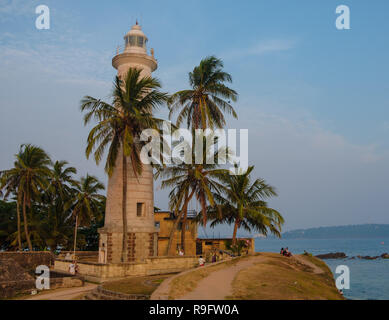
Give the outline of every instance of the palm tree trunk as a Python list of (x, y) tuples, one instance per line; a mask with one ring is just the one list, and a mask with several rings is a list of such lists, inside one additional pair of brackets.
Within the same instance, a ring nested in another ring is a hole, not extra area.
[(187, 217), (187, 209), (189, 201), (188, 201), (183, 209), (183, 218), (181, 232), (181, 247), (184, 253), (184, 255), (186, 255), (185, 240), (186, 231)]
[(26, 195), (24, 192), (23, 207), (23, 213), (24, 225), (24, 229), (28, 246), (30, 251), (32, 251), (32, 246), (28, 230), (28, 226), (26, 210), (26, 206), (27, 200)]
[(232, 241), (233, 245), (236, 245), (236, 240), (237, 232), (239, 224), (239, 220), (235, 220), (233, 235), (233, 237)]
[(18, 245), (19, 251), (22, 251), (21, 231), (21, 225), (20, 208), (20, 200), (18, 196), (16, 205), (17, 213), (17, 229)]
[[(169, 254), (171, 250), (172, 243), (175, 235), (175, 230), (176, 232), (179, 222), (180, 222), (184, 212), (185, 212), (184, 209), (185, 207), (186, 209), (189, 202), (193, 196), (194, 192), (194, 189), (189, 196), (190, 197), (186, 197), (185, 202), (182, 209), (179, 214), (175, 221), (172, 229), (169, 236), (169, 240), (166, 252), (166, 255), (170, 255)], [(182, 233), (185, 228), (182, 228), (181, 233), (181, 237), (182, 235)], [(183, 244), (182, 241), (181, 244)], [(185, 250), (184, 253), (185, 255)]]
[(169, 256), (171, 249), (174, 236), (177, 229), (177, 227), (181, 219), (182, 215), (182, 211), (181, 210), (177, 217), (170, 232), (168, 244), (166, 251), (166, 255)]
[(76, 214), (75, 226), (74, 237), (74, 248), (73, 248), (74, 253), (73, 255), (75, 261), (76, 258), (76, 249), (77, 237), (78, 221), (78, 214)]
[(122, 259), (121, 257), (122, 262), (126, 262), (127, 260), (127, 217), (126, 213), (127, 203), (127, 160), (124, 154), (124, 150), (122, 150), (123, 154), (122, 163), (123, 168), (122, 171), (122, 184), (123, 182), (122, 191), (122, 215), (123, 229), (122, 250)]

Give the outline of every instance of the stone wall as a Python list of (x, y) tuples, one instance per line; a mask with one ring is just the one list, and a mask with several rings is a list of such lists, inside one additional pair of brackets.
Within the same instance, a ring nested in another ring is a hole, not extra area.
[[(5, 299), (14, 297), (17, 295), (22, 295), (31, 294), (32, 290), (36, 290), (36, 279), (32, 279), (30, 280), (14, 281), (10, 281), (0, 282), (0, 299)], [(58, 274), (57, 277), (50, 277), (50, 289), (64, 288), (84, 286), (84, 278), (75, 276), (70, 277), (68, 276), (61, 277)]]
[[(76, 254), (77, 260), (88, 261), (93, 262), (97, 262), (98, 260), (98, 251), (76, 251)], [(72, 257), (74, 252), (75, 251), (61, 251), (57, 258), (62, 259), (64, 259), (67, 253), (69, 253)]]
[(12, 259), (22, 267), (27, 270), (35, 270), (36, 266), (43, 265), (50, 266), (54, 265), (55, 255), (48, 251), (35, 251), (33, 252), (0, 252), (0, 264), (2, 259)]
[[(164, 274), (180, 272), (184, 270), (192, 268), (197, 265), (197, 256), (183, 256), (181, 257), (152, 257), (145, 259), (145, 262), (139, 263), (135, 262), (129, 263), (103, 264), (98, 263), (80, 262), (78, 264), (79, 270), (79, 274), (87, 280), (98, 282), (100, 282), (132, 276), (140, 276)], [(69, 262), (58, 258), (55, 262), (55, 270), (68, 271)]]

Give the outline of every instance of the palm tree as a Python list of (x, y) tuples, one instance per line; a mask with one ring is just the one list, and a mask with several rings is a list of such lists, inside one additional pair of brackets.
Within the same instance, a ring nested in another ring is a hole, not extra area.
[(54, 195), (58, 196), (62, 201), (66, 200), (68, 194), (72, 192), (72, 186), (77, 182), (71, 177), (77, 173), (77, 169), (71, 166), (67, 166), (69, 162), (62, 160), (64, 161), (57, 161), (53, 164), (52, 169), (52, 175), (50, 179), (50, 190)]
[(74, 200), (72, 204), (72, 215), (75, 219), (74, 242), (74, 255), (75, 257), (77, 238), (77, 230), (79, 226), (87, 226), (93, 221), (98, 218), (94, 214), (101, 212), (100, 207), (100, 202), (105, 200), (105, 197), (98, 193), (104, 189), (104, 185), (95, 177), (87, 174), (86, 177), (81, 178), (80, 182), (76, 182), (75, 187)]
[(40, 227), (40, 231), (44, 233), (44, 238), (47, 246), (49, 246), (51, 250), (55, 250), (59, 245), (63, 246), (67, 243), (71, 233), (68, 227), (72, 228), (69, 224), (68, 220), (70, 213), (68, 207), (73, 199), (74, 187), (77, 183), (73, 177), (77, 172), (76, 168), (68, 165), (68, 161), (56, 161), (52, 167), (52, 175), (50, 178), (50, 186), (44, 196), (44, 200), (42, 204), (43, 210), (47, 216)]
[(208, 211), (209, 216), (212, 220), (211, 227), (225, 223), (230, 224), (234, 224), (233, 237), (232, 245), (236, 245), (237, 230), (241, 227), (250, 232), (253, 229), (265, 235), (270, 231), (273, 234), (280, 237), (281, 225), (285, 222), (280, 213), (273, 209), (268, 207), (264, 200), (277, 195), (276, 190), (262, 179), (257, 179), (252, 183), (250, 175), (255, 166), (249, 166), (247, 171), (238, 175), (225, 174), (220, 179), (223, 185), (221, 192), (213, 195), (217, 204), (216, 208), (209, 208)]
[[(211, 156), (211, 149), (217, 144), (217, 139), (211, 139), (212, 143), (207, 145), (205, 142), (208, 137), (204, 137), (202, 160), (200, 164), (196, 164), (194, 143), (194, 139), (192, 140), (191, 157), (191, 164), (181, 163), (176, 159), (173, 160), (173, 165), (162, 168), (157, 172), (156, 177), (164, 178), (161, 184), (162, 188), (172, 188), (169, 196), (170, 200), (169, 203), (170, 209), (176, 214), (176, 219), (170, 234), (167, 250), (168, 255), (171, 249), (174, 234), (181, 221), (181, 246), (185, 254), (185, 238), (186, 230), (188, 205), (194, 196), (201, 206), (203, 214), (202, 215), (204, 227), (206, 225), (207, 217), (207, 204), (214, 205), (213, 193), (218, 191), (220, 187), (218, 180), (219, 176), (226, 174), (227, 170), (219, 168), (218, 161), (223, 162), (228, 155), (228, 150), (224, 147), (214, 148), (216, 149)], [(210, 157), (213, 157), (213, 164), (209, 163)]]
[(237, 119), (237, 115), (229, 100), (237, 101), (237, 92), (225, 85), (226, 82), (232, 82), (231, 75), (223, 71), (223, 62), (219, 59), (213, 56), (209, 56), (202, 60), (199, 65), (194, 68), (189, 74), (189, 81), (191, 89), (179, 91), (173, 94), (169, 102), (170, 111), (169, 116), (170, 119), (175, 112), (179, 111), (176, 124), (178, 127), (186, 118), (187, 126), (196, 129), (201, 128), (203, 129), (217, 127), (222, 129), (226, 122), (223, 113), (227, 112)]
[(16, 186), (18, 203), (22, 203), (22, 207), (24, 224), (24, 230), (29, 250), (33, 250), (28, 229), (27, 213), (26, 210), (28, 206), (32, 213), (32, 200), (41, 198), (42, 190), (46, 189), (48, 185), (48, 179), (51, 175), (51, 171), (49, 168), (51, 161), (48, 155), (42, 148), (29, 144), (23, 144), (20, 148), (19, 152), (16, 156), (16, 160), (13, 168), (2, 172), (2, 182), (8, 181)]
[(86, 112), (84, 119), (85, 126), (93, 119), (97, 120), (98, 124), (90, 131), (87, 142), (86, 155), (88, 159), (90, 155), (94, 150), (94, 158), (97, 164), (99, 164), (105, 151), (108, 146), (108, 154), (104, 170), (111, 176), (119, 158), (118, 155), (121, 154), (122, 168), (122, 182), (123, 186), (122, 193), (122, 210), (123, 230), (122, 253), (122, 261), (126, 261), (127, 221), (126, 213), (127, 209), (127, 159), (131, 164), (133, 172), (137, 177), (142, 171), (142, 163), (140, 157), (140, 151), (145, 142), (139, 140), (140, 133), (145, 129), (157, 129), (161, 121), (153, 116), (152, 112), (168, 100), (168, 94), (159, 91), (161, 84), (157, 79), (150, 77), (141, 77), (141, 71), (134, 68), (129, 68), (123, 82), (116, 76), (114, 87), (112, 105), (89, 96), (84, 97), (81, 103), (81, 110)]
[[(21, 229), (21, 220), (20, 211), (21, 197), (18, 193), (19, 175), (15, 172), (9, 172), (9, 170), (5, 170), (0, 172), (0, 184), (1, 196), (6, 200), (10, 194), (16, 195), (16, 205), (17, 227), (17, 234), (18, 248), (20, 252), (22, 250)], [(4, 190), (4, 192), (1, 191)]]

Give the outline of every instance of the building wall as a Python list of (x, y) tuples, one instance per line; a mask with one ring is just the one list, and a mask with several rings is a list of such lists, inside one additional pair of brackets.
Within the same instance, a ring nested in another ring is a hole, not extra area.
[[(83, 276), (86, 280), (101, 282), (118, 278), (122, 278), (130, 276), (139, 276), (174, 273), (195, 267), (198, 263), (196, 256), (179, 256), (175, 257), (154, 257), (146, 259), (143, 263), (120, 263), (104, 264), (85, 262), (78, 263), (79, 275)], [(58, 270), (67, 272), (69, 267), (70, 262), (58, 258), (55, 262), (55, 269)]]
[[(159, 223), (158, 244), (158, 256), (166, 256), (166, 252), (168, 244), (170, 233), (174, 225), (175, 220), (170, 219), (170, 212), (155, 212), (155, 222)], [(187, 229), (185, 235), (185, 255), (196, 255), (197, 224), (191, 219), (187, 219)], [(181, 230), (176, 230), (174, 236), (171, 250), (170, 255), (178, 255), (178, 248), (181, 247)]]
[[(227, 243), (232, 240), (230, 239), (198, 239), (201, 243), (202, 254), (206, 254), (209, 252), (216, 250), (227, 250)], [(249, 247), (242, 249), (242, 254), (253, 254), (255, 251), (255, 243), (253, 238), (239, 238), (236, 240), (243, 240), (247, 241)], [(196, 253), (199, 254), (199, 252)]]

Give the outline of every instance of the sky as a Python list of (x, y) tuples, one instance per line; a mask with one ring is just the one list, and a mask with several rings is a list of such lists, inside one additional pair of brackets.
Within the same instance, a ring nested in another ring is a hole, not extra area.
[[(279, 196), (269, 201), (269, 205), (281, 212), (286, 220), (283, 230), (323, 226), (369, 223), (389, 223), (389, 199), (388, 195), (389, 167), (389, 66), (388, 62), (389, 4), (386, 0), (366, 1), (327, 0), (217, 1), (28, 1), (0, 0), (0, 169), (10, 168), (21, 143), (31, 143), (43, 147), (54, 160), (66, 160), (78, 168), (79, 175), (92, 174), (107, 182), (103, 167), (85, 158), (86, 137), (91, 127), (84, 127), (78, 101), (86, 94), (109, 101), (115, 70), (110, 63), (117, 46), (123, 44), (123, 37), (137, 19), (149, 39), (148, 48), (154, 48), (159, 68), (152, 74), (161, 80), (164, 90), (171, 93), (188, 88), (188, 73), (206, 56), (215, 55), (223, 60), (225, 69), (233, 78), (232, 86), (240, 95), (234, 106), (240, 118), (236, 120), (228, 118), (228, 127), (249, 130), (249, 163), (255, 166), (255, 176), (263, 178), (277, 189)], [(337, 5), (349, 5), (351, 30), (338, 30), (335, 26)], [(50, 8), (50, 30), (37, 30), (35, 8), (42, 3)], [(168, 207), (168, 190), (161, 190), (158, 180), (155, 184), (155, 205), (163, 209)], [(167, 110), (161, 110), (157, 115), (167, 118)], [(224, 228), (207, 233), (230, 231)]]

